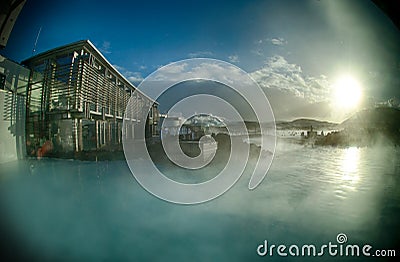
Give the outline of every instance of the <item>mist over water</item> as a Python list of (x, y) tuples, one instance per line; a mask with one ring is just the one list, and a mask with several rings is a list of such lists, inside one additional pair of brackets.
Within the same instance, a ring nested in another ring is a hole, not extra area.
[[(244, 174), (228, 192), (214, 200), (203, 204), (187, 206), (172, 204), (156, 198), (142, 188), (134, 179), (124, 161), (87, 162), (49, 159), (20, 161), (2, 165), (0, 180), (1, 240), (8, 253), (23, 258), (35, 258), (39, 260), (97, 260), (232, 261), (246, 261), (258, 259), (256, 249), (265, 239), (274, 244), (325, 244), (336, 241), (336, 235), (341, 232), (346, 233), (349, 243), (369, 244), (376, 248), (394, 249), (399, 247), (399, 237), (393, 232), (399, 232), (400, 196), (400, 149), (386, 146), (371, 148), (360, 148), (306, 147), (279, 140), (276, 155), (266, 179), (253, 192), (247, 189), (254, 159), (250, 160)], [(281, 260), (278, 256), (263, 258), (270, 260)]]

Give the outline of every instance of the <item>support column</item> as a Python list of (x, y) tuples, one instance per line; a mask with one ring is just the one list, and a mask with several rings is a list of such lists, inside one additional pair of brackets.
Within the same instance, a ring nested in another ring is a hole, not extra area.
[(82, 119), (78, 119), (78, 126), (77, 130), (78, 136), (78, 151), (82, 151), (83, 149), (83, 141), (82, 124)]
[(74, 144), (75, 152), (78, 152), (79, 150), (79, 146), (78, 135), (79, 137), (78, 130), (78, 120), (79, 119), (75, 118), (73, 120), (73, 132)]
[(99, 122), (97, 119), (95, 122), (95, 126), (96, 142), (96, 148), (99, 148), (99, 138), (100, 140), (99, 131)]

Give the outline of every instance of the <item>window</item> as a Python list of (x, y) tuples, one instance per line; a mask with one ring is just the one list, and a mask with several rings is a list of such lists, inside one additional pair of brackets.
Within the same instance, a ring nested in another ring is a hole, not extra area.
[(0, 73), (0, 89), (4, 90), (5, 88), (6, 79), (6, 75), (5, 75), (2, 73)]

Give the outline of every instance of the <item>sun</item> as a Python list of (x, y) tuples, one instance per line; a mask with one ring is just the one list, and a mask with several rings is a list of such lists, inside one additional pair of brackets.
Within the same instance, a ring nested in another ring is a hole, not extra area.
[(357, 107), (360, 102), (362, 95), (362, 90), (360, 85), (358, 81), (351, 76), (347, 75), (339, 78), (336, 82), (334, 86), (334, 101), (336, 105), (342, 108), (349, 109)]

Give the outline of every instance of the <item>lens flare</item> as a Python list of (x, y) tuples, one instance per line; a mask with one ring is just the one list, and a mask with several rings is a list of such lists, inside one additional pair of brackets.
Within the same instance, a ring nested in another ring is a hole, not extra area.
[(338, 107), (347, 109), (354, 108), (358, 106), (361, 100), (362, 94), (362, 90), (360, 85), (358, 81), (351, 76), (347, 75), (338, 79), (334, 87), (334, 102)]
[[(221, 98), (211, 94), (201, 94), (189, 96), (175, 103), (167, 114), (178, 111), (184, 118), (185, 122), (193, 116), (200, 115), (216, 116), (225, 124), (230, 140), (231, 147), (228, 160), (223, 170), (211, 179), (205, 182), (194, 184), (184, 184), (168, 178), (156, 167), (148, 152), (145, 139), (146, 120), (145, 115), (137, 113), (138, 104), (142, 103), (143, 99), (140, 99), (140, 93), (134, 93), (129, 100), (124, 116), (122, 137), (126, 161), (134, 177), (146, 190), (159, 198), (173, 203), (186, 204), (194, 204), (209, 201), (219, 196), (231, 188), (238, 180), (242, 174), (248, 162), (250, 150), (250, 144), (242, 142), (250, 137), (246, 127), (246, 122), (240, 113), (240, 108), (235, 108), (230, 102), (228, 97)], [(250, 190), (254, 189), (262, 182), (272, 162), (276, 144), (275, 123), (273, 112), (265, 93), (247, 73), (234, 65), (219, 60), (198, 58), (179, 61), (160, 68), (142, 81), (138, 88), (155, 101), (166, 91), (179, 83), (192, 80), (199, 81), (203, 80), (221, 83), (235, 91), (248, 103), (256, 117), (256, 122), (259, 127), (261, 146), (248, 186)], [(216, 148), (207, 147), (208, 153), (201, 149), (200, 155), (193, 157), (186, 155), (180, 147), (178, 134), (170, 134), (161, 137), (162, 146), (169, 160), (180, 168), (193, 170), (205, 167), (214, 159)], [(212, 137), (203, 137), (198, 141), (201, 146), (205, 139), (215, 143)], [(152, 107), (148, 104), (144, 104), (148, 111)], [(162, 128), (166, 128), (163, 123)]]

